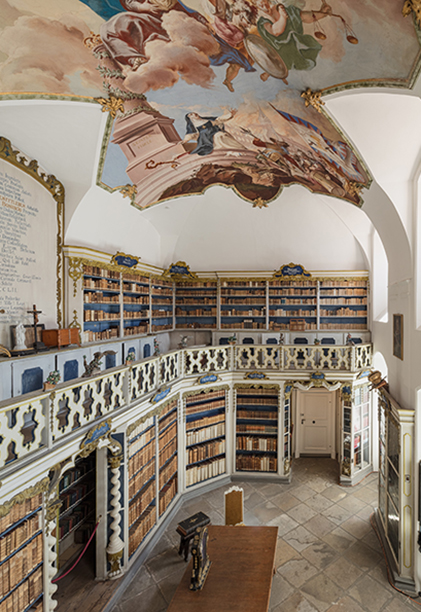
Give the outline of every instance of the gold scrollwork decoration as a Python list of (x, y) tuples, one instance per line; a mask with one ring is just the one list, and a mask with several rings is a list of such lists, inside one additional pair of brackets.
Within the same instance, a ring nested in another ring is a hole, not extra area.
[(190, 271), (190, 267), (183, 261), (179, 261), (171, 264), (167, 270), (162, 273), (162, 278), (170, 278), (176, 282), (181, 282), (185, 280), (199, 280), (196, 274)]
[[(306, 270), (302, 265), (291, 262), (289, 264), (285, 264), (281, 266), (278, 270), (274, 272), (272, 276), (269, 280), (289, 280), (287, 281), (296, 280), (308, 280), (312, 279), (311, 273)], [(301, 274), (294, 274), (285, 272), (285, 269), (290, 270), (301, 269)]]
[(12, 147), (11, 141), (4, 137), (0, 137), (0, 158), (10, 163), (22, 171), (28, 174), (49, 191), (56, 203), (57, 221), (56, 251), (57, 255), (56, 275), (57, 279), (56, 291), (57, 305), (57, 324), (60, 329), (64, 321), (63, 306), (63, 230), (63, 218), (64, 212), (65, 190), (63, 185), (54, 175), (46, 173), (39, 165), (37, 160), (27, 158), (23, 153)]
[(76, 297), (77, 293), (77, 282), (83, 275), (84, 270), (83, 267), (83, 259), (74, 257), (68, 257), (68, 273), (69, 277), (73, 280), (73, 296)]
[(96, 450), (101, 441), (106, 440), (110, 441), (111, 429), (111, 417), (92, 428), (81, 442), (80, 447), (81, 451), (78, 453), (82, 457), (86, 457), (90, 454), (95, 450)]
[(111, 553), (107, 552), (107, 559), (110, 564), (110, 573), (115, 573), (120, 571), (120, 569), (121, 565), (120, 565), (123, 554), (123, 549), (115, 553)]
[(212, 392), (225, 390), (229, 390), (229, 385), (222, 385), (215, 387), (211, 387), (204, 389), (198, 389), (191, 391), (190, 391), (183, 393), (183, 399), (186, 398), (200, 394), (208, 394)]
[(154, 409), (143, 415), (133, 423), (128, 426), (126, 432), (128, 438), (134, 430), (148, 419), (153, 416), (157, 416), (166, 408), (172, 403), (174, 404), (174, 408), (177, 404), (179, 399), (179, 395), (177, 392), (176, 396), (173, 396), (169, 399), (164, 402), (158, 407)]
[(112, 95), (108, 99), (100, 97), (94, 99), (102, 106), (103, 113), (108, 111), (113, 119), (116, 117), (118, 111), (124, 114), (124, 104), (123, 100)]
[(269, 378), (267, 375), (262, 372), (256, 371), (251, 371), (253, 372), (249, 372), (244, 375), (244, 379), (249, 379), (249, 380), (253, 379), (260, 380), (268, 380)]
[(11, 357), (11, 353), (10, 352), (5, 346), (1, 345), (0, 346), (0, 355), (3, 354), (10, 358)]
[(304, 103), (306, 107), (311, 106), (321, 113), (321, 107), (325, 104), (321, 99), (321, 91), (312, 91), (311, 88), (307, 88), (306, 90), (301, 93), (301, 97), (304, 99)]
[(102, 42), (101, 36), (99, 34), (95, 34), (92, 30), (89, 36), (84, 39), (84, 44), (87, 48), (92, 49), (93, 49), (99, 46)]
[(137, 194), (137, 186), (133, 184), (126, 184), (125, 186), (121, 186), (119, 189), (120, 193), (122, 194), (123, 198), (129, 197), (131, 199), (129, 200), (134, 200)]
[(260, 197), (253, 201), (253, 208), (258, 208), (260, 209), (268, 207), (268, 203), (265, 201)]
[(294, 387), (294, 382), (292, 381), (286, 381), (284, 384), (284, 396), (285, 400), (289, 400), (291, 397), (292, 392)]
[(63, 502), (58, 499), (55, 499), (54, 501), (47, 505), (46, 510), (46, 518), (48, 522), (55, 520), (57, 516), (57, 512), (59, 511), (61, 507)]
[(346, 458), (344, 458), (341, 463), (341, 474), (345, 476), (351, 476), (351, 467), (350, 460)]
[(78, 321), (78, 314), (76, 308), (73, 312), (73, 319), (71, 323), (69, 324), (69, 328), (77, 328), (79, 332), (80, 336), (82, 333), (82, 327), (80, 323)]
[(413, 11), (416, 21), (421, 28), (421, 0), (405, 0), (402, 11), (403, 16), (406, 17)]
[(356, 181), (346, 180), (345, 183), (345, 187), (348, 192), (352, 195), (361, 196), (364, 185), (357, 182)]
[(34, 485), (28, 488), (14, 496), (11, 500), (6, 501), (4, 504), (0, 505), (0, 518), (4, 517), (9, 513), (13, 506), (17, 504), (21, 504), (28, 499), (37, 495), (44, 492), (48, 491), (50, 479), (46, 477)]
[(284, 461), (284, 475), (289, 475), (291, 468), (291, 459), (289, 458), (285, 458)]
[(240, 389), (261, 388), (265, 390), (268, 389), (274, 389), (279, 391), (280, 385), (278, 384), (271, 384), (251, 383), (238, 383), (234, 384), (234, 390)]

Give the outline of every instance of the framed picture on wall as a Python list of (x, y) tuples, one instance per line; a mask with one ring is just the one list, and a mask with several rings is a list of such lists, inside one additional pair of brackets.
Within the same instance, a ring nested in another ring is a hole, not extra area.
[(403, 314), (393, 314), (393, 355), (397, 357), (403, 361)]

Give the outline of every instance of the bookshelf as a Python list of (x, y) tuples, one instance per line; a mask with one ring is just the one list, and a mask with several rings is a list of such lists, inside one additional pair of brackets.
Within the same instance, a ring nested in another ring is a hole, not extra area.
[(172, 281), (157, 279), (152, 279), (151, 284), (151, 332), (158, 332), (173, 329), (173, 285)]
[(96, 462), (95, 455), (93, 454), (85, 458), (78, 459), (74, 467), (65, 472), (59, 482), (59, 498), (61, 505), (58, 515), (56, 532), (57, 544), (56, 548), (57, 554), (57, 568), (63, 570), (79, 553), (88, 540), (95, 526), (96, 490)]
[(120, 319), (121, 315), (120, 306), (120, 273), (118, 272), (95, 266), (85, 264), (83, 276), (83, 331), (87, 333), (88, 341), (97, 341), (120, 337)]
[(245, 386), (237, 385), (236, 390), (236, 471), (271, 472), (277, 472), (278, 442), (278, 419), (279, 389), (266, 386)]
[(368, 325), (367, 312), (367, 305), (368, 283), (367, 279), (358, 279), (340, 280), (330, 279), (320, 281), (319, 292), (319, 328), (322, 330), (335, 330), (339, 329), (358, 330), (366, 330)]
[(175, 291), (175, 302), (176, 328), (183, 329), (192, 328), (201, 329), (199, 328), (213, 329), (217, 328), (217, 282), (181, 282), (176, 284)]
[(266, 316), (266, 309), (267, 305), (266, 294), (266, 281), (250, 281), (241, 280), (237, 281), (221, 281), (220, 294), (220, 329), (267, 329)]
[(159, 516), (162, 516), (177, 493), (177, 474), (178, 470), (177, 439), (177, 415), (178, 401), (175, 399), (168, 404), (159, 415), (158, 422), (159, 483)]
[(132, 273), (123, 273), (121, 278), (122, 282), (123, 323), (123, 333), (125, 337), (128, 336), (147, 333), (149, 331), (150, 311), (149, 278), (147, 277)]
[(225, 473), (226, 467), (226, 447), (225, 443), (226, 419), (226, 389), (210, 389), (205, 391), (190, 393), (186, 396), (186, 487), (192, 486), (200, 482), (205, 481)]
[(129, 459), (128, 463), (129, 529), (129, 558), (133, 555), (156, 523), (156, 416), (151, 416), (133, 428), (130, 434), (128, 449)]
[(43, 542), (41, 516), (42, 493), (13, 506), (7, 515), (0, 519), (0, 612), (26, 612), (30, 610), (42, 611), (42, 592)]
[(317, 310), (318, 288), (317, 280), (296, 280), (288, 279), (286, 280), (273, 280), (269, 281), (269, 329), (274, 331), (294, 329), (294, 327), (301, 328), (301, 331), (313, 330), (317, 330)]

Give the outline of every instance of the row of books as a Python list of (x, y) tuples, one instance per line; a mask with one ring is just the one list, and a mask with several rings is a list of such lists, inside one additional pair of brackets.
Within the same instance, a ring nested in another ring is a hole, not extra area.
[(84, 310), (84, 321), (87, 322), (96, 321), (100, 321), (115, 320), (120, 319), (120, 312), (109, 312), (102, 310)]
[(84, 267), (84, 274), (87, 275), (99, 276), (114, 279), (118, 279), (121, 277), (119, 272), (96, 266), (86, 265)]
[[(199, 294), (189, 294), (188, 293), (189, 297), (184, 297), (176, 293), (176, 305), (193, 305), (197, 304), (197, 297), (201, 297), (202, 297), (200, 303), (204, 305), (210, 305), (216, 307), (216, 297), (209, 297), (209, 293), (203, 294), (197, 295)], [(196, 297), (190, 297), (191, 295), (195, 295)]]
[[(367, 303), (367, 299), (366, 297), (362, 298), (345, 298), (341, 297), (341, 303), (343, 303), (347, 305), (366, 305)], [(336, 297), (335, 299), (321, 298), (320, 300), (320, 304), (323, 305), (334, 305), (338, 304), (338, 300)]]
[(240, 410), (239, 411), (237, 407), (237, 419), (249, 419), (251, 418), (269, 420), (277, 420), (278, 416), (277, 411), (267, 411), (261, 410), (257, 411), (251, 410)]
[(111, 281), (104, 278), (99, 279), (85, 278), (84, 280), (83, 287), (89, 289), (107, 289), (113, 291), (119, 292), (120, 287), (120, 283)]
[(239, 281), (225, 281), (221, 280), (221, 287), (225, 288), (226, 287), (260, 287), (265, 286), (266, 282), (267, 281), (248, 281), (241, 279), (237, 280)]
[(286, 310), (280, 308), (276, 309), (269, 309), (269, 315), (272, 316), (309, 316), (315, 316), (316, 310), (315, 308), (311, 310), (307, 309), (290, 310)]
[(148, 444), (151, 440), (155, 438), (155, 430), (153, 417), (145, 422), (140, 424), (131, 434), (131, 439), (129, 449), (129, 457), (131, 457), (140, 449)]
[(355, 310), (348, 308), (338, 308), (333, 310), (320, 309), (320, 316), (347, 316), (360, 317), (358, 316), (367, 317), (367, 310)]
[(242, 301), (226, 298), (221, 298), (221, 304), (226, 305), (237, 305), (240, 303), (244, 305), (265, 305), (266, 303), (266, 299), (264, 298), (245, 298), (240, 300)]
[(10, 527), (15, 523), (23, 518), (41, 506), (42, 502), (42, 493), (31, 498), (24, 500), (22, 503), (14, 504), (8, 514), (0, 518), (0, 536), (4, 531)]
[[(161, 432), (167, 428), (173, 421), (176, 426), (177, 414), (176, 407), (176, 403), (175, 406), (170, 413), (160, 418), (159, 423), (159, 432)], [(161, 441), (161, 435), (160, 438), (160, 446), (162, 446)]]
[(300, 304), (309, 306), (317, 304), (316, 298), (310, 297), (305, 298), (304, 296), (300, 298), (291, 298), (285, 299), (287, 298), (273, 299), (269, 299), (269, 305), (277, 305), (282, 304), (293, 305)]
[(139, 521), (132, 525), (129, 531), (129, 557), (134, 553), (150, 530), (152, 529), (156, 522), (156, 510), (155, 506), (152, 506), (143, 514)]
[[(272, 331), (276, 331), (289, 330), (290, 326), (289, 322), (281, 323), (273, 321), (269, 321), (269, 324), (268, 329)], [(305, 322), (304, 330), (300, 330), (302, 331), (317, 330), (317, 323)]]
[(60, 510), (60, 514), (64, 512), (88, 494), (89, 490), (92, 485), (89, 483), (81, 483), (76, 486), (61, 494), (60, 496), (60, 500), (62, 503)]
[(216, 281), (212, 281), (190, 282), (185, 281), (181, 282), (177, 282), (176, 288), (201, 288), (199, 287), (206, 288), (216, 288)]
[(363, 386), (358, 386), (354, 387), (354, 403), (357, 404), (365, 403), (369, 402), (369, 385), (361, 385)]
[(124, 295), (123, 299), (123, 303), (126, 304), (134, 304), (149, 305), (149, 296), (140, 296), (138, 297), (130, 295)]
[(147, 481), (148, 482), (155, 474), (156, 468), (155, 461), (151, 461), (146, 465), (129, 480), (129, 500), (139, 491), (140, 491)]
[(265, 329), (266, 327), (264, 323), (261, 323), (249, 321), (245, 321), (240, 323), (235, 322), (225, 323), (221, 323), (221, 329)]
[(244, 310), (237, 310), (233, 309), (229, 310), (222, 310), (221, 312), (221, 316), (227, 317), (228, 316), (265, 316), (265, 309), (264, 307), (261, 309), (251, 309), (246, 311)]
[(239, 387), (237, 391), (237, 395), (248, 395), (246, 396), (254, 395), (259, 396), (263, 395), (271, 397), (276, 394), (276, 391), (270, 389), (264, 386), (260, 387), (249, 387)]
[(290, 286), (293, 282), (294, 288), (297, 286), (300, 287), (317, 287), (317, 280), (297, 280), (289, 278), (288, 279), (282, 280), (283, 279), (269, 281), (269, 287), (277, 287)]
[(195, 322), (189, 323), (176, 323), (175, 328), (178, 329), (216, 329), (216, 323), (200, 323), (196, 321)]
[(190, 422), (186, 422), (186, 431), (198, 429), (203, 427), (206, 428), (210, 426), (221, 422), (221, 419), (225, 420), (225, 413), (220, 413), (213, 416), (203, 418), (203, 419)]
[(105, 295), (101, 292), (84, 292), (84, 303), (119, 303), (119, 295)]
[(320, 330), (342, 330), (346, 327), (347, 330), (365, 330), (367, 329), (367, 325), (363, 323), (359, 324), (355, 323), (346, 323), (345, 327), (344, 324), (332, 323), (321, 323), (319, 327)]
[(88, 342), (94, 342), (119, 337), (119, 327), (118, 326), (114, 327), (111, 327), (105, 330), (98, 332), (87, 331), (86, 333)]
[(136, 274), (134, 274), (124, 273), (122, 279), (123, 277), (123, 281), (131, 281), (140, 283), (149, 284), (149, 277)]
[(89, 462), (84, 462), (67, 471), (63, 476), (60, 481), (59, 486), (59, 491), (60, 493), (67, 488), (87, 474), (90, 470), (94, 469), (94, 461), (87, 461)]
[(367, 290), (364, 288), (358, 288), (350, 289), (338, 288), (336, 289), (323, 290), (323, 293), (320, 295), (327, 296), (364, 296), (367, 294)]
[(219, 475), (225, 473), (225, 457), (223, 457), (195, 466), (186, 469), (186, 486), (190, 486), (200, 482)]
[(12, 589), (43, 560), (43, 551), (42, 534), (40, 534), (32, 540), (23, 548), (9, 559), (0, 565), (0, 599), (6, 595)]
[(177, 307), (175, 312), (176, 316), (216, 316), (217, 312), (216, 308), (208, 308), (210, 309), (198, 308), (194, 309), (184, 310), (178, 307)]
[(92, 509), (92, 505), (88, 503), (82, 503), (77, 506), (72, 513), (61, 518), (60, 518), (58, 530), (59, 538), (61, 540), (74, 529), (80, 523), (86, 518)]
[(127, 282), (123, 282), (123, 290), (129, 292), (145, 294), (149, 294), (149, 286), (143, 286), (139, 284)]
[(161, 516), (165, 511), (169, 504), (177, 493), (177, 478), (175, 477), (168, 483), (167, 483), (160, 493), (159, 498), (159, 515)]
[(246, 450), (251, 451), (255, 450), (264, 451), (277, 451), (277, 441), (276, 437), (266, 438), (260, 438), (256, 436), (248, 437), (238, 436), (236, 446), (237, 450)]
[(209, 439), (212, 439), (217, 437), (221, 437), (225, 435), (225, 420), (214, 425), (200, 429), (196, 431), (191, 431), (186, 434), (186, 444), (189, 446), (195, 444), (201, 443)]
[(161, 452), (160, 450), (159, 459), (159, 467), (161, 468), (166, 462), (177, 450), (177, 438), (175, 437)]
[(240, 471), (257, 471), (276, 472), (277, 468), (277, 458), (272, 456), (267, 456), (241, 455), (237, 455), (236, 460), (236, 469)]
[(195, 446), (189, 449), (188, 450), (188, 464), (192, 464), (202, 460), (209, 459), (217, 455), (225, 454), (225, 438), (217, 440), (201, 445)]
[[(3, 601), (0, 604), (0, 612), (22, 612), (42, 594), (42, 566), (27, 579)], [(34, 612), (41, 612), (42, 608), (42, 601), (36, 607)]]
[(173, 475), (177, 473), (178, 464), (177, 455), (175, 455), (164, 468), (160, 470), (159, 477), (159, 489), (161, 489), (170, 479)]
[(20, 547), (23, 543), (34, 535), (40, 528), (40, 514), (38, 513), (21, 523), (17, 527), (10, 531), (4, 536), (0, 538), (0, 561), (10, 555), (15, 550)]
[(155, 318), (164, 318), (171, 317), (173, 313), (172, 314), (172, 310), (159, 309), (156, 309), (152, 310), (152, 316)]
[(254, 424), (237, 424), (236, 428), (238, 433), (265, 433), (272, 434), (277, 433), (278, 429), (276, 426), (263, 425), (252, 423)]
[(169, 324), (161, 324), (163, 325), (154, 324), (151, 326), (151, 330), (152, 332), (156, 332), (173, 329), (173, 325), (168, 323)]
[(331, 280), (325, 280), (321, 282), (320, 286), (323, 287), (367, 287), (367, 279), (358, 279), (342, 280), (338, 281), (338, 280), (333, 279)]
[(172, 423), (168, 424), (167, 428), (159, 436), (159, 447), (160, 453), (165, 447), (165, 446), (177, 436), (177, 427), (176, 412), (169, 416), (173, 419)]
[(149, 309), (140, 309), (142, 310), (137, 310), (133, 311), (123, 310), (123, 317), (126, 319), (134, 319), (145, 318), (149, 318), (150, 314), (150, 313)]
[(253, 397), (244, 397), (245, 393), (244, 391), (242, 392), (237, 392), (237, 405), (242, 404), (265, 405), (269, 405), (278, 406), (278, 399), (277, 395), (268, 395), (266, 390), (265, 394), (262, 393), (258, 395), (250, 394), (247, 391), (247, 395), (253, 395)]
[(301, 289), (294, 287), (288, 287), (290, 288), (285, 288), (277, 290), (270, 288), (269, 296), (289, 296), (294, 295), (307, 296), (311, 297), (316, 295), (316, 288), (311, 288)]
[(210, 398), (206, 403), (201, 403), (200, 405), (186, 406), (186, 415), (192, 415), (197, 414), (199, 419), (201, 418), (200, 414), (207, 411), (225, 407), (225, 398), (218, 400), (212, 402)]
[(141, 495), (137, 497), (129, 503), (129, 525), (132, 525), (137, 519), (151, 503), (155, 497), (155, 478), (150, 484), (146, 486)]
[(129, 459), (128, 471), (129, 479), (137, 472), (142, 469), (142, 467), (150, 461), (155, 457), (155, 439), (153, 439), (140, 451)]
[(124, 336), (129, 336), (133, 335), (144, 334), (148, 332), (148, 324), (141, 324), (141, 325), (126, 327), (124, 330)]

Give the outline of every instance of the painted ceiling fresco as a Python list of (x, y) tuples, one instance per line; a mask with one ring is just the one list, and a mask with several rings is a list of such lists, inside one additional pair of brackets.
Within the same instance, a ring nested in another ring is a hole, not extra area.
[(277, 196), (285, 185), (300, 184), (315, 193), (331, 195), (361, 206), (363, 188), (369, 188), (370, 178), (356, 152), (323, 110), (319, 96), (337, 89), (366, 85), (411, 86), (417, 74), (420, 56), (419, 29), (410, 7), (411, 0), (352, 0), (133, 0), (0, 0), (0, 81), (2, 94), (22, 95), (28, 92), (93, 98), (110, 112), (103, 157), (98, 172), (98, 183), (109, 190), (119, 189), (141, 209), (171, 198), (199, 193), (217, 183), (232, 188), (253, 206), (262, 207)]

